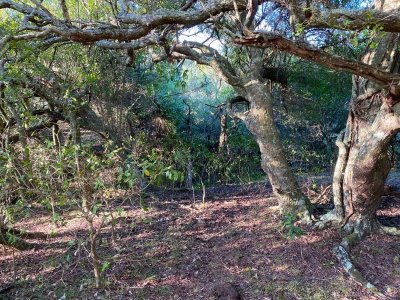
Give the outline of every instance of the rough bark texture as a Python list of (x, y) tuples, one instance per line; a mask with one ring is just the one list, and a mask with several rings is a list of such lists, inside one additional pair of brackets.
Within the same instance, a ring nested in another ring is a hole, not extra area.
[(278, 197), (280, 210), (282, 215), (291, 214), (303, 216), (308, 213), (309, 201), (303, 194), (297, 181), (287, 161), (279, 132), (274, 121), (272, 105), (272, 96), (267, 85), (261, 80), (253, 77), (246, 83), (244, 88), (236, 90), (249, 102), (249, 109), (246, 113), (237, 114), (244, 122), (246, 126), (256, 139), (261, 153), (261, 164), (262, 168), (267, 175), (273, 188), (274, 192)]
[[(335, 204), (337, 215), (341, 217), (341, 209), (345, 212), (342, 220), (349, 232), (356, 232), (360, 238), (376, 229), (375, 212), (380, 203), (385, 181), (391, 167), (391, 160), (388, 150), (389, 142), (399, 130), (398, 106), (399, 96), (392, 91), (382, 88), (377, 84), (367, 79), (357, 76), (353, 77), (353, 93), (351, 110), (342, 143), (339, 143), (339, 156), (336, 168), (335, 179)], [(399, 74), (400, 35), (388, 33), (379, 39), (377, 48), (368, 50), (362, 58), (363, 63), (373, 66), (379, 66), (388, 72)]]
[[(352, 100), (348, 119), (345, 130), (338, 138), (337, 143), (339, 154), (334, 174), (333, 187), (335, 210), (321, 218), (325, 221), (341, 223), (347, 234), (342, 241), (334, 250), (336, 256), (343, 267), (353, 279), (371, 291), (384, 298), (387, 298), (375, 288), (359, 271), (353, 264), (350, 257), (351, 248), (366, 236), (381, 228), (376, 219), (376, 211), (380, 204), (386, 179), (392, 166), (392, 161), (389, 151), (389, 143), (400, 129), (400, 93), (398, 87), (398, 79), (389, 86), (383, 86), (366, 78), (355, 75), (353, 79)], [(398, 75), (400, 70), (400, 34), (386, 33), (376, 38), (377, 47), (366, 51), (362, 58), (362, 63), (378, 68), (388, 73)], [(383, 11), (393, 10), (393, 4), (399, 7), (400, 2), (396, 0), (374, 4)]]
[(72, 144), (73, 145), (79, 145), (81, 141), (80, 136), (81, 138), (80, 129), (79, 119), (76, 112), (77, 111), (72, 110), (70, 113), (70, 136)]
[(346, 163), (348, 158), (348, 146), (346, 143), (346, 134), (345, 136), (346, 131), (342, 131), (339, 135), (337, 139), (336, 144), (339, 150), (338, 157), (334, 171), (332, 188), (334, 197), (335, 215), (338, 220), (342, 220), (344, 218), (343, 195), (342, 190), (343, 180), (344, 176), (343, 175), (346, 167)]
[(219, 154), (224, 154), (226, 150), (226, 145), (228, 137), (227, 132), (227, 127), (228, 123), (227, 120), (227, 116), (225, 112), (223, 111), (220, 117), (220, 132), (219, 139), (218, 150)]

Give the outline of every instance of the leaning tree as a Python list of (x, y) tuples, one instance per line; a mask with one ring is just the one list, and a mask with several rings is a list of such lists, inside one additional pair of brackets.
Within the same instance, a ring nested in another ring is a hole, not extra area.
[[(260, 74), (259, 68), (255, 67), (245, 74), (238, 74), (226, 58), (207, 46), (191, 43), (180, 43), (173, 39), (180, 29), (206, 24), (222, 32), (238, 45), (279, 50), (336, 70), (344, 70), (354, 74), (353, 95), (346, 130), (340, 135), (337, 143), (340, 150), (334, 177), (335, 210), (323, 218), (322, 222), (332, 222), (342, 225), (349, 234), (337, 249), (338, 256), (344, 263), (349, 272), (365, 283), (350, 263), (348, 252), (351, 246), (365, 236), (381, 228), (376, 221), (375, 214), (391, 164), (388, 149), (389, 143), (400, 128), (399, 118), (400, 106), (399, 42), (400, 22), (400, 0), (378, 1), (369, 9), (348, 9), (348, 3), (333, 1), (274, 1), (283, 15), (290, 16), (291, 32), (279, 32), (269, 25), (260, 31), (261, 23), (254, 26), (254, 18), (265, 1), (251, 0), (223, 1), (203, 1), (189, 0), (181, 6), (173, 1), (169, 2), (169, 8), (160, 8), (156, 2), (153, 8), (148, 8), (129, 1), (107, 2), (111, 5), (114, 16), (105, 19), (81, 18), (70, 10), (66, 0), (54, 1), (54, 7), (47, 8), (39, 1), (31, 0), (29, 4), (8, 0), (0, 0), (0, 9), (8, 9), (21, 14), (21, 30), (5, 35), (0, 41), (0, 50), (4, 51), (9, 43), (21, 41), (39, 41), (48, 45), (70, 41), (91, 44), (106, 48), (118, 48), (130, 51), (151, 46), (158, 46), (164, 49), (167, 56), (174, 58), (189, 58), (212, 67), (220, 76), (233, 86), (240, 98), (235, 99), (249, 104), (249, 109), (241, 117), (256, 137), (262, 150), (264, 166), (277, 193), (295, 202), (302, 196), (282, 155), (279, 136), (273, 121), (268, 93), (265, 89), (265, 79)], [(323, 50), (318, 42), (308, 43), (308, 37), (317, 35), (320, 30), (364, 31), (367, 36), (375, 33), (360, 61), (339, 56)], [(241, 25), (239, 30), (232, 30), (232, 26), (224, 26), (224, 16), (232, 18)], [(261, 18), (269, 17), (261, 13)]]

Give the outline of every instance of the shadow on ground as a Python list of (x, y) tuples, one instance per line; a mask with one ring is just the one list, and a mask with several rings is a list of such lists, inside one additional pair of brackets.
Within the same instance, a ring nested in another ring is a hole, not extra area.
[[(272, 206), (277, 205), (269, 187), (261, 183), (251, 185), (215, 188), (207, 190), (205, 206), (199, 201), (194, 204), (191, 192), (178, 192), (152, 191), (160, 198), (147, 203), (150, 210), (144, 211), (138, 206), (125, 206), (116, 226), (116, 245), (112, 245), (110, 227), (104, 228), (99, 238), (98, 248), (104, 269), (105, 287), (101, 290), (93, 290), (93, 279), (87, 240), (88, 232), (84, 220), (72, 214), (65, 216), (66, 224), (59, 228), (52, 226), (44, 227), (43, 222), (23, 223), (31, 230), (45, 230), (53, 233), (46, 241), (36, 240), (36, 250), (13, 253), (5, 249), (0, 251), (0, 287), (12, 284), (13, 288), (2, 295), (6, 299), (61, 299), (65, 294), (65, 299), (213, 299), (216, 286), (232, 282), (244, 299), (377, 299), (352, 281), (339, 267), (331, 250), (341, 239), (338, 230), (333, 229), (317, 232), (303, 227), (304, 235), (291, 241), (282, 231), (280, 218)], [(399, 238), (380, 235), (375, 235), (363, 241), (353, 252), (355, 262), (365, 275), (384, 292), (395, 299), (400, 299)], [(400, 206), (400, 199), (396, 193), (385, 196), (378, 216), (397, 225), (399, 216), (394, 213)], [(201, 200), (201, 193), (196, 193), (195, 197)], [(18, 280), (13, 285), (14, 275)]]

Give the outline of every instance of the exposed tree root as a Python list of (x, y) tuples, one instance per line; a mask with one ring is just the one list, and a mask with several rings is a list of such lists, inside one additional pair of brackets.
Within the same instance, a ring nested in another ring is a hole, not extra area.
[[(316, 219), (315, 218), (312, 213), (313, 209), (313, 208), (308, 198), (304, 196), (303, 196), (298, 199), (299, 200), (291, 201), (295, 204), (293, 206), (289, 211), (289, 213), (292, 214), (297, 217), (299, 223), (310, 226), (314, 223)], [(284, 210), (281, 210), (281, 214), (285, 214)]]
[(324, 188), (324, 189), (318, 196), (314, 201), (318, 203), (320, 200), (324, 198), (331, 188), (332, 186), (333, 185), (329, 185)]
[(374, 292), (378, 291), (376, 287), (365, 279), (365, 278), (360, 271), (356, 268), (352, 262), (349, 254), (343, 246), (340, 245), (334, 248), (334, 252), (337, 258), (342, 266), (349, 275), (356, 281), (368, 289)]
[(300, 223), (303, 224), (311, 226), (315, 221), (316, 220), (312, 213), (307, 209), (305, 209), (297, 214), (299, 218)]
[(381, 233), (390, 235), (395, 236), (400, 236), (400, 228), (395, 227), (385, 226), (381, 224), (379, 224), (379, 228), (378, 229)]
[(321, 216), (314, 224), (314, 228), (321, 230), (331, 226), (339, 226), (342, 220), (338, 217), (336, 211), (334, 210), (332, 210), (327, 213)]
[(362, 238), (362, 235), (354, 231), (353, 233), (343, 238), (341, 244), (335, 247), (334, 247), (333, 251), (337, 258), (339, 262), (344, 269), (350, 276), (351, 278), (377, 296), (383, 299), (389, 299), (384, 294), (379, 291), (377, 287), (368, 281), (362, 274), (354, 265), (351, 259), (349, 254), (351, 247), (355, 246)]

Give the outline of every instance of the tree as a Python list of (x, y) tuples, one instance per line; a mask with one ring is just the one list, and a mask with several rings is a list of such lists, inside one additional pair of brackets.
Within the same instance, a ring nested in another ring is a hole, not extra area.
[[(173, 49), (172, 55), (176, 58), (193, 60), (200, 64), (207, 65), (214, 69), (217, 74), (233, 87), (238, 96), (230, 100), (228, 104), (227, 110), (231, 115), (240, 119), (246, 124), (246, 126), (256, 139), (260, 149), (261, 155), (261, 165), (268, 177), (279, 200), (280, 209), (282, 214), (288, 214), (307, 213), (308, 199), (303, 195), (299, 186), (287, 162), (279, 133), (274, 121), (274, 116), (272, 108), (272, 96), (264, 74), (263, 52), (259, 51), (252, 51), (250, 57), (250, 64), (246, 69), (244, 74), (238, 74), (228, 60), (212, 48), (196, 42), (188, 42), (183, 44), (175, 45)], [(244, 104), (246, 108), (244, 112), (236, 112), (234, 106), (239, 103)]]
[[(400, 40), (397, 27), (400, 22), (397, 18), (400, 8), (398, 1), (376, 2), (376, 11), (356, 11), (348, 12), (341, 10), (326, 11), (321, 14), (316, 14), (316, 19), (308, 19), (304, 17), (305, 8), (291, 12), (298, 17), (299, 24), (308, 27), (323, 27), (338, 28), (337, 24), (328, 22), (340, 17), (348, 18), (354, 20), (347, 23), (338, 22), (346, 29), (358, 29), (365, 25), (372, 26), (370, 34), (376, 32), (369, 41), (368, 47), (359, 62), (324, 52), (319, 49), (300, 42), (294, 42), (281, 36), (267, 33), (260, 33), (236, 40), (242, 44), (250, 44), (260, 47), (275, 47), (279, 49), (337, 70), (347, 70), (354, 74), (353, 80), (352, 97), (346, 128), (338, 137), (339, 156), (335, 168), (333, 185), (335, 209), (322, 218), (322, 222), (332, 222), (344, 227), (348, 235), (343, 240), (335, 252), (347, 271), (358, 281), (370, 288), (374, 288), (357, 270), (351, 262), (348, 252), (356, 243), (366, 236), (379, 230), (389, 233), (396, 233), (395, 230), (381, 226), (377, 221), (375, 213), (380, 204), (385, 182), (393, 162), (389, 148), (390, 142), (400, 129), (399, 105), (400, 100), (399, 51)], [(387, 24), (383, 17), (396, 16)], [(374, 23), (365, 20), (369, 18), (373, 19)]]
[[(393, 163), (393, 158), (389, 146), (393, 138), (400, 130), (400, 120), (399, 109), (400, 93), (398, 82), (394, 81), (385, 87), (361, 76), (353, 76), (353, 95), (346, 127), (338, 138), (339, 155), (335, 170), (334, 185), (335, 215), (336, 219), (346, 230), (349, 235), (342, 241), (341, 246), (347, 250), (365, 236), (379, 230), (389, 233), (393, 231), (380, 225), (377, 221), (375, 213), (380, 204), (385, 182)], [(372, 40), (361, 60), (362, 62), (390, 73), (399, 74), (400, 37), (398, 33), (381, 33)], [(398, 3), (392, 2), (384, 2), (378, 7), (384, 12), (390, 12), (394, 7), (399, 8)]]

